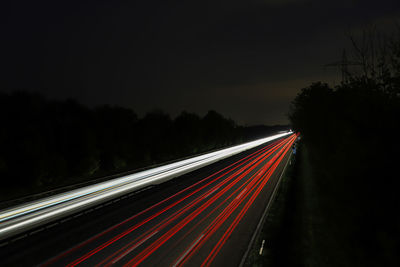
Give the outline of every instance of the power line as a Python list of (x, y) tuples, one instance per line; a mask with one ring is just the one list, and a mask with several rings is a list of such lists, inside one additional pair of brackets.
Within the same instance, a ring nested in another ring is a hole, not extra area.
[(340, 71), (341, 69), (342, 77), (342, 83), (344, 83), (348, 81), (350, 76), (350, 74), (348, 70), (348, 66), (359, 66), (363, 64), (360, 62), (353, 61), (349, 61), (347, 58), (345, 49), (343, 49), (342, 58), (342, 60), (324, 65), (324, 67), (339, 67)]

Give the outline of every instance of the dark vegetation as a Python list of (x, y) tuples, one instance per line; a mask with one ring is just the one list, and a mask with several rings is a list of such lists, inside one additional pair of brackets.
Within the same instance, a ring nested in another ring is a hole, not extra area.
[[(286, 167), (271, 206), (268, 211), (266, 219), (260, 233), (257, 237), (253, 245), (251, 252), (245, 262), (245, 266), (298, 266), (300, 258), (298, 248), (302, 248), (301, 240), (297, 234), (302, 232), (300, 228), (301, 224), (301, 213), (298, 209), (299, 203), (304, 201), (298, 198), (304, 194), (299, 189), (301, 182), (299, 180), (300, 172), (298, 167), (302, 165), (301, 158), (301, 149), (296, 156), (291, 155), (290, 163)], [(263, 239), (265, 243), (263, 247), (262, 255), (259, 254)]]
[[(400, 144), (398, 140), (400, 125), (400, 32), (396, 35), (386, 38), (376, 33), (366, 33), (360, 41), (352, 40), (354, 48), (352, 60), (360, 65), (351, 70), (344, 66), (342, 70), (344, 75), (342, 83), (334, 88), (324, 83), (315, 83), (301, 91), (292, 103), (290, 118), (293, 128), (301, 133), (312, 171), (306, 179), (315, 184), (312, 191), (315, 196), (314, 210), (302, 210), (304, 219), (302, 223), (311, 226), (311, 230), (300, 235), (307, 240), (312, 252), (305, 256), (302, 262), (307, 266), (399, 266), (400, 232), (399, 162)], [(306, 221), (312, 217), (313, 222)]]
[(225, 118), (215, 111), (210, 111), (203, 117), (185, 111), (174, 119), (160, 110), (147, 113), (143, 118), (138, 118), (135, 112), (130, 109), (114, 106), (102, 106), (90, 109), (73, 100), (59, 101), (49, 100), (40, 95), (21, 91), (11, 94), (0, 93), (0, 176), (1, 180), (0, 201), (52, 189), (63, 186), (91, 180), (99, 177), (149, 166), (239, 143), (288, 128), (277, 126), (273, 127), (259, 126), (256, 130), (236, 125), (234, 121)]

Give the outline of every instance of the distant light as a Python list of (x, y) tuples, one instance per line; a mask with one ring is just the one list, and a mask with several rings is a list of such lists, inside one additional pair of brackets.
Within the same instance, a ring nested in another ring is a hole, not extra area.
[(44, 224), (99, 204), (111, 199), (121, 196), (148, 186), (158, 184), (226, 158), (242, 152), (278, 138), (288, 135), (290, 133), (282, 133), (254, 141), (231, 147), (220, 150), (162, 166), (99, 183), (31, 202), (7, 209), (0, 212), (0, 240), (16, 234), (23, 232), (39, 225)]

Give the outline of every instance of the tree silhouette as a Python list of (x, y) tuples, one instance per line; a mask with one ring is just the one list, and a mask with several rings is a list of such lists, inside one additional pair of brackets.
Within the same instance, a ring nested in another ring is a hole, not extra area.
[[(363, 63), (362, 73), (351, 73), (350, 78), (335, 88), (331, 88), (325, 83), (315, 83), (301, 90), (292, 103), (289, 117), (295, 130), (300, 131), (305, 144), (308, 149), (318, 186), (316, 194), (323, 213), (327, 231), (335, 231), (335, 237), (338, 244), (353, 244), (361, 255), (366, 256), (362, 259), (356, 257), (345, 260), (350, 265), (375, 266), (384, 262), (391, 265), (399, 261), (394, 252), (399, 245), (400, 228), (399, 216), (392, 211), (400, 209), (400, 201), (397, 194), (399, 184), (397, 164), (400, 147), (397, 138), (400, 127), (399, 63), (400, 39), (393, 39), (385, 44), (385, 48), (374, 52), (372, 43), (373, 39), (368, 39), (368, 45), (358, 46), (353, 39), (356, 58)], [(350, 247), (330, 248), (331, 250), (340, 249), (351, 255)], [(329, 257), (329, 252), (325, 251), (325, 257)]]
[(3, 200), (85, 181), (108, 175), (132, 170), (235, 144), (247, 139), (248, 132), (245, 128), (236, 126), (232, 120), (225, 118), (215, 111), (210, 111), (202, 118), (193, 113), (183, 112), (173, 120), (169, 115), (160, 110), (153, 110), (140, 119), (131, 109), (106, 105), (90, 109), (73, 100), (57, 101), (45, 99), (42, 95), (20, 91), (12, 94), (0, 93), (0, 158), (1, 196)]

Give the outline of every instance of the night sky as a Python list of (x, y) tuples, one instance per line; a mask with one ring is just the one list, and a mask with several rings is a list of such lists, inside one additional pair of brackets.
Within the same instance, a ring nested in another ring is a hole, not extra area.
[(184, 109), (202, 115), (211, 108), (243, 125), (261, 124), (283, 124), (288, 122), (286, 116), (290, 102), (300, 89), (315, 81), (321, 80), (334, 84), (341, 80), (338, 69), (324, 69), (324, 64), (340, 60), (343, 48), (349, 46), (348, 33), (356, 35), (371, 26), (386, 30), (400, 20), (400, 0), (371, 0), (322, 0), (170, 1), (11, 1), (1, 5), (0, 17), (1, 67), (0, 90), (8, 92), (21, 89), (41, 92), (48, 97), (57, 99), (74, 98), (90, 106), (102, 104), (120, 105), (134, 109), (139, 115), (156, 108), (162, 109), (174, 116)]

